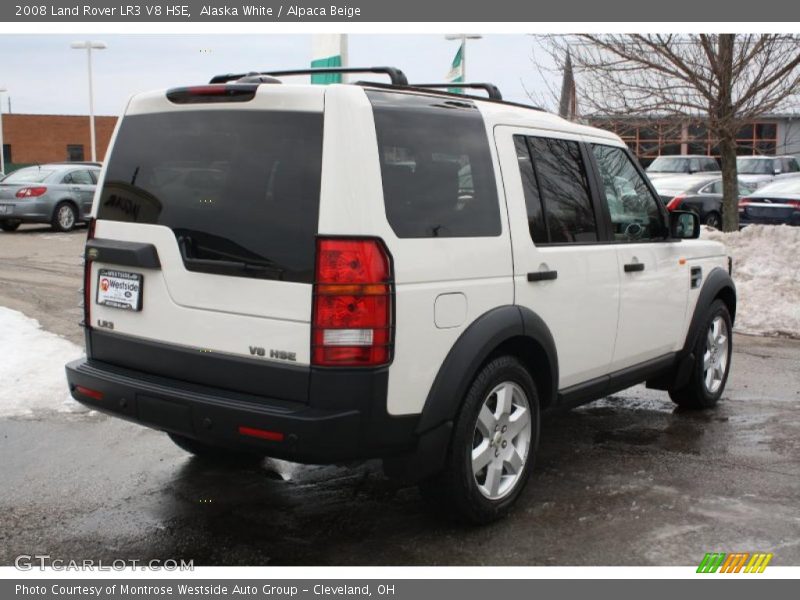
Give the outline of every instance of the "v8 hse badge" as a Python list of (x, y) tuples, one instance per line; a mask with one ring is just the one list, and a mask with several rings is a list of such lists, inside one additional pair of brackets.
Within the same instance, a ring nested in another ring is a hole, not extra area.
[(101, 269), (98, 274), (97, 297), (97, 304), (115, 308), (137, 311), (141, 310), (142, 298), (143, 276), (139, 274), (114, 270)]

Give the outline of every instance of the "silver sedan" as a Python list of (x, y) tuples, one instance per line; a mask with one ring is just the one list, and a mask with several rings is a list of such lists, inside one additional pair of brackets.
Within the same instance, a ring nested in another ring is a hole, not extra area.
[(21, 223), (48, 223), (57, 231), (70, 231), (80, 222), (89, 219), (95, 189), (100, 171), (100, 165), (96, 163), (52, 163), (22, 168), (7, 175), (0, 183), (0, 229), (7, 232), (15, 231)]

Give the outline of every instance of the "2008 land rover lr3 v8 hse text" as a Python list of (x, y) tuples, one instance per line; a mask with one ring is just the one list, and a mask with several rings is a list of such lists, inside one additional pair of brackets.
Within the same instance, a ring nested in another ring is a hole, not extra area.
[(612, 133), (569, 122), (540, 110), (505, 102), (491, 84), (464, 84), (471, 94), (448, 94), (437, 84), (409, 85), (403, 73), (395, 68), (341, 69), (390, 75), (391, 84), (287, 85), (276, 79), (299, 71), (218, 76), (210, 84), (135, 95), (119, 124), (97, 189), (85, 255), (86, 358), (66, 366), (71, 395), (90, 407), (167, 432), (180, 447), (199, 456), (241, 458), (270, 456), (309, 464), (381, 457), (388, 475), (420, 483), (424, 493), (470, 521), (487, 522), (503, 514), (518, 497), (534, 466), (542, 409), (582, 404), (641, 382), (666, 391), (680, 407), (712, 408), (723, 392), (730, 367), (736, 295), (723, 245), (698, 239), (699, 226), (694, 213), (667, 212), (627, 146)]

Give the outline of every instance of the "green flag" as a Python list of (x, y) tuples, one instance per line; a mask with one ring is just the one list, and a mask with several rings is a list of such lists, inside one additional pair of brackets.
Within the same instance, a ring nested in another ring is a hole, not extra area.
[[(310, 66), (313, 68), (332, 67), (339, 67), (346, 66), (347, 40), (346, 34), (315, 34), (312, 38), (312, 58)], [(322, 84), (341, 83), (343, 80), (342, 74), (336, 73), (330, 74), (316, 74), (311, 76), (311, 84)]]
[[(452, 64), (446, 78), (448, 82), (458, 83), (459, 82), (464, 82), (464, 59), (465, 41), (462, 42), (452, 62)], [(452, 93), (463, 93), (463, 88), (452, 87), (447, 90)]]

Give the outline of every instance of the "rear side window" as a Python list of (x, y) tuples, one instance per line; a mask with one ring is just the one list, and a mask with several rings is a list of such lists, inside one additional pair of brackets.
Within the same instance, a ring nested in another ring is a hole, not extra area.
[(544, 213), (549, 243), (590, 243), (598, 240), (596, 221), (590, 195), (588, 180), (579, 144), (573, 141), (540, 137), (527, 137), (529, 147)]
[(373, 106), (387, 219), (395, 234), (401, 238), (466, 237), (497, 236), (502, 232), (496, 184), (487, 134), (482, 117), (474, 104), (468, 101), (420, 95), (391, 93), (369, 90), (367, 94)]
[(129, 116), (123, 120), (108, 165), (98, 210), (98, 219), (165, 225), (173, 230), (187, 269), (211, 273), (302, 282), (312, 282), (319, 207), (323, 118), (321, 113), (241, 110), (237, 111), (199, 110)]

